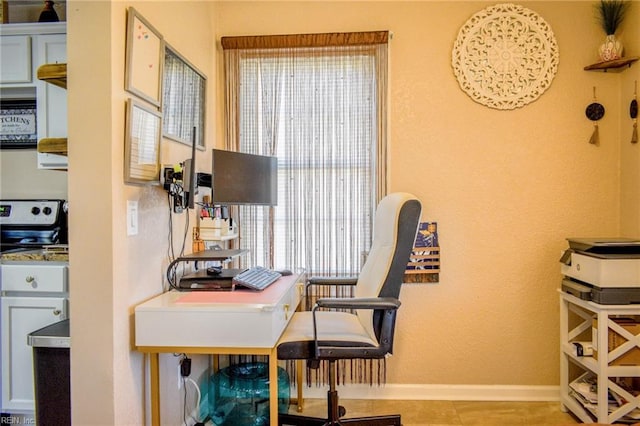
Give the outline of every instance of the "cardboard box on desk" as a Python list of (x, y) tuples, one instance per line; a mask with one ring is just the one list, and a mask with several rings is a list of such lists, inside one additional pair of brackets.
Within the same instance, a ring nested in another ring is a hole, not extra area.
[[(624, 366), (622, 365), (636, 366), (640, 365), (640, 348), (636, 346), (620, 356), (610, 363), (611, 365)], [(612, 318), (610, 319), (635, 336), (640, 334), (640, 318), (633, 318), (625, 317), (623, 318)], [(610, 352), (628, 341), (628, 339), (622, 336), (612, 329), (608, 329), (608, 352)], [(597, 319), (594, 319), (592, 324), (593, 342), (597, 342), (597, 332), (598, 324)], [(593, 352), (594, 359), (598, 360), (598, 348), (594, 343)]]

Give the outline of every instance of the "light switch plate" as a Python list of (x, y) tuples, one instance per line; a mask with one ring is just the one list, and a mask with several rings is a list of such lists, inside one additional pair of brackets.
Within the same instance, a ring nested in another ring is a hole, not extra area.
[(127, 236), (133, 236), (138, 234), (138, 201), (127, 200)]

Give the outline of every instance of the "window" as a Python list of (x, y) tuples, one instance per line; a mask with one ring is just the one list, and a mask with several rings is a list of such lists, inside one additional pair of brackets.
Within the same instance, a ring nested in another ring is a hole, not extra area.
[(363, 262), (363, 258), (370, 245), (374, 207), (386, 191), (386, 128), (387, 32), (289, 36), (243, 37), (224, 38), (227, 96), (227, 149), (278, 157), (279, 181), (278, 206), (274, 208), (250, 206), (240, 207), (238, 216), (241, 233), (240, 246), (250, 250), (247, 264), (274, 267), (303, 267), (312, 275), (358, 274)]

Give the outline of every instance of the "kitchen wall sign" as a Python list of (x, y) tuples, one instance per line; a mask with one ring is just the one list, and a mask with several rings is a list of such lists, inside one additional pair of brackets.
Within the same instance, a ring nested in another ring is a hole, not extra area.
[(37, 148), (36, 105), (35, 100), (2, 100), (0, 104), (0, 148)]
[(509, 110), (522, 107), (536, 100), (550, 85), (557, 71), (559, 60), (559, 49), (550, 25), (537, 13), (521, 6), (507, 3), (489, 7), (473, 15), (461, 28), (454, 44), (452, 55), (452, 65), (460, 87), (475, 101), (488, 107), (503, 110)]

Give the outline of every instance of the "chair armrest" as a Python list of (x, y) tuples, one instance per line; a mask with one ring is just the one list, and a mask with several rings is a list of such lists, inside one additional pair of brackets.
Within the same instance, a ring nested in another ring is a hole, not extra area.
[(307, 282), (307, 286), (316, 285), (356, 285), (358, 278), (356, 277), (310, 277)]
[[(312, 311), (313, 325), (313, 333), (316, 359), (374, 358), (381, 358), (392, 352), (393, 344), (393, 336), (397, 311), (401, 304), (398, 299), (389, 297), (382, 297), (378, 298), (326, 298), (318, 299)], [(374, 347), (355, 344), (351, 346), (344, 344), (337, 346), (323, 344), (318, 340), (316, 311), (321, 308), (342, 309), (367, 309), (371, 310), (382, 311), (380, 334), (378, 338), (379, 345)]]
[(318, 299), (314, 308), (314, 312), (318, 308), (350, 309), (371, 309), (394, 310), (398, 309), (402, 303), (396, 298), (385, 297), (383, 298), (326, 298)]
[(304, 292), (305, 296), (309, 296), (309, 288), (316, 286), (332, 286), (339, 287), (356, 286), (358, 278), (356, 277), (310, 277), (307, 281), (305, 285), (305, 290)]
[(303, 293), (305, 310), (311, 310), (311, 307), (314, 305), (315, 299), (325, 297), (351, 297), (358, 279), (357, 277), (351, 277), (344, 276), (340, 277), (310, 277), (306, 282)]

